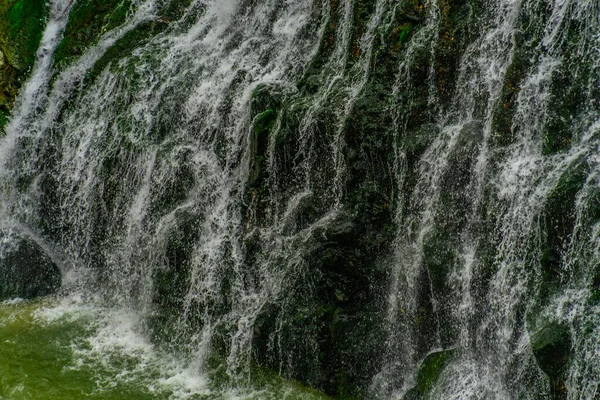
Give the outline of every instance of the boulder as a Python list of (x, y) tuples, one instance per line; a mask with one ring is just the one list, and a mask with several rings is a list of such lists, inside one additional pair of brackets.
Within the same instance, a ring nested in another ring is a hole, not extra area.
[(542, 328), (530, 335), (530, 341), (532, 350), (539, 367), (552, 379), (558, 378), (564, 374), (569, 361), (571, 349), (571, 339), (568, 325), (562, 322), (553, 321), (544, 325)]
[(30, 299), (54, 293), (60, 286), (61, 280), (61, 273), (59, 268), (40, 246), (32, 239), (28, 237), (14, 234), (6, 234), (0, 233), (0, 301), (12, 298), (21, 298)]
[(420, 365), (417, 374), (416, 385), (404, 394), (403, 400), (419, 400), (427, 397), (427, 396), (438, 380), (442, 372), (453, 358), (457, 349), (455, 348), (446, 349), (430, 352), (423, 360)]

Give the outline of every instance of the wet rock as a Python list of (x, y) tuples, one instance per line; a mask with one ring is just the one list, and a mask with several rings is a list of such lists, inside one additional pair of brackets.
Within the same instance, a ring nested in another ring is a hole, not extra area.
[(555, 382), (562, 379), (569, 362), (572, 344), (568, 324), (561, 322), (553, 321), (546, 324), (540, 329), (530, 335), (530, 342), (533, 353), (540, 368), (545, 373)]
[(6, 234), (0, 233), (0, 300), (19, 297), (29, 299), (47, 295), (53, 293), (60, 287), (61, 273), (58, 267), (44, 250), (31, 238), (13, 234)]
[(356, 224), (350, 220), (346, 219), (339, 219), (331, 224), (328, 228), (325, 233), (325, 237), (330, 241), (335, 242), (342, 244), (348, 244), (353, 241), (358, 230)]
[(55, 54), (55, 62), (59, 64), (72, 58), (79, 57), (90, 46), (97, 42), (103, 33), (116, 27), (124, 23), (131, 8), (131, 1), (127, 0), (123, 1), (113, 0), (97, 1), (99, 0), (85, 0), (75, 2), (69, 16), (69, 20), (64, 32), (62, 41), (57, 48)]
[(541, 269), (543, 284), (541, 288), (540, 297), (545, 298), (550, 296), (558, 290), (562, 283), (569, 279), (563, 268), (564, 254), (571, 242), (576, 223), (577, 212), (576, 208), (577, 196), (584, 186), (587, 176), (589, 167), (586, 160), (582, 159), (574, 162), (561, 176), (556, 186), (548, 195), (543, 213), (544, 241), (542, 245), (539, 261)]
[(455, 355), (456, 349), (452, 348), (443, 350), (431, 352), (424, 358), (419, 367), (416, 385), (405, 394), (403, 398), (405, 400), (415, 400), (425, 398), (431, 390), (439, 378), (440, 375), (451, 360), (454, 355)]

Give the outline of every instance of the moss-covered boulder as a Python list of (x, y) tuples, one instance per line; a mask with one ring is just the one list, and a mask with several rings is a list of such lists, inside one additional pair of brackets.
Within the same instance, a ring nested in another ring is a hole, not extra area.
[(416, 385), (404, 395), (403, 400), (416, 400), (426, 398), (438, 380), (443, 371), (455, 355), (457, 349), (447, 349), (432, 352), (427, 355), (420, 364), (417, 375)]
[(551, 380), (553, 394), (555, 399), (561, 399), (566, 397), (566, 390), (564, 381), (571, 354), (572, 343), (569, 326), (566, 323), (558, 321), (550, 321), (545, 324), (538, 330), (530, 334), (530, 342), (532, 351), (540, 368)]
[(131, 0), (85, 0), (75, 2), (69, 16), (69, 21), (63, 34), (63, 38), (56, 50), (55, 55), (55, 63), (61, 63), (70, 59), (82, 55), (86, 48), (95, 43), (103, 33), (125, 22), (126, 17), (131, 8)]
[(44, 250), (31, 238), (11, 233), (0, 233), (0, 301), (12, 298), (21, 298), (30, 299), (50, 294), (54, 292), (60, 287), (61, 273), (58, 267)]

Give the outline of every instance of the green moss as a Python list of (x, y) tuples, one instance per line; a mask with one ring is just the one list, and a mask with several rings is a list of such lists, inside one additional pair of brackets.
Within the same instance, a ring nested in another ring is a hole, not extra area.
[(453, 358), (457, 349), (449, 349), (433, 352), (427, 355), (420, 365), (417, 374), (417, 379), (415, 387), (414, 387), (405, 394), (404, 400), (417, 400), (426, 398), (434, 386), (438, 381), (441, 374)]
[(419, 369), (417, 377), (417, 386), (420, 393), (425, 394), (429, 392), (437, 381), (442, 371), (448, 364), (451, 359), (451, 351), (440, 351), (428, 355), (422, 363)]
[(360, 41), (367, 27), (367, 25), (371, 16), (375, 10), (375, 2), (366, 0), (354, 0), (353, 13), (353, 29), (351, 43), (351, 52), (348, 65), (349, 66), (360, 57), (362, 50), (360, 46)]
[(394, 43), (392, 51), (399, 51), (402, 47), (408, 40), (411, 33), (413, 29), (413, 25), (410, 21), (397, 27), (392, 33), (392, 43)]
[(463, 0), (439, 0), (441, 18), (439, 26), (438, 40), (436, 46), (433, 69), (434, 68), (439, 98), (443, 106), (449, 106), (455, 90), (460, 68), (459, 67), (461, 57), (468, 43), (468, 36), (474, 19), (475, 3)]
[(48, 12), (48, 7), (45, 0), (19, 0), (15, 2), (4, 0), (3, 3), (4, 7), (0, 8), (2, 12), (3, 22), (0, 22), (0, 35), (2, 38), (0, 42), (10, 64), (21, 71), (26, 72), (32, 67), (35, 60), (35, 55), (41, 40)]
[(276, 113), (274, 109), (269, 109), (255, 117), (253, 126), (255, 131), (258, 134), (263, 134), (269, 131), (273, 126), (276, 117)]
[(269, 223), (266, 218), (268, 205), (270, 201), (269, 194), (269, 173), (266, 167), (269, 143), (276, 130), (276, 125), (282, 105), (278, 88), (274, 86), (260, 85), (253, 92), (250, 108), (252, 118), (250, 122), (252, 127), (249, 139), (249, 167), (250, 171), (245, 190), (246, 204), (253, 204), (248, 210), (248, 218), (252, 213), (256, 218), (255, 222)]
[(307, 67), (307, 71), (303, 78), (298, 83), (299, 88), (311, 94), (317, 93), (320, 82), (320, 77), (323, 68), (333, 51), (335, 46), (337, 30), (339, 25), (339, 16), (338, 9), (340, 2), (339, 0), (329, 0), (329, 13), (327, 17), (326, 27), (322, 37), (320, 38), (319, 49), (317, 53)]
[(253, 163), (249, 180), (250, 185), (255, 186), (260, 179), (264, 167), (269, 139), (269, 135), (275, 123), (278, 114), (273, 109), (269, 109), (255, 117), (253, 124), (253, 138), (252, 142), (253, 146), (253, 153), (254, 157), (252, 163)]
[(160, 11), (160, 15), (167, 19), (171, 21), (179, 20), (183, 15), (186, 10), (192, 2), (192, 0), (173, 0), (167, 2), (166, 6)]
[(35, 61), (36, 52), (41, 40), (48, 12), (48, 8), (45, 0), (0, 0), (0, 134), (2, 134), (15, 99), (22, 83), (26, 78)]
[(63, 35), (63, 39), (55, 51), (55, 63), (60, 64), (67, 63), (69, 59), (82, 55), (86, 48), (96, 43), (104, 32), (108, 31), (124, 23), (128, 14), (131, 10), (131, 0), (83, 0), (75, 2), (72, 10), (69, 15), (69, 21)]
[(0, 109), (0, 136), (4, 134), (4, 129), (7, 124), (9, 119), (9, 115), (8, 111), (7, 111)]
[(3, 53), (0, 50), (0, 129), (5, 123), (3, 116), (8, 116), (14, 104), (14, 100), (21, 86), (21, 81), (24, 77), (25, 74), (21, 72), (9, 64)]
[(158, 21), (146, 22), (139, 25), (134, 29), (128, 32), (111, 47), (104, 54), (89, 71), (86, 77), (86, 83), (93, 83), (103, 70), (111, 63), (131, 54), (133, 50), (142, 46), (150, 40), (154, 36), (165, 30), (169, 24), (165, 21), (159, 19)]

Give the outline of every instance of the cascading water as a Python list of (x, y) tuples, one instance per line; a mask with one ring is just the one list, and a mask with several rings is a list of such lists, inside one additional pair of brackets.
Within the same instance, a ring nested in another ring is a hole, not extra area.
[[(40, 315), (51, 323), (66, 310), (96, 310), (95, 351), (109, 351), (112, 345), (144, 357), (140, 363), (160, 370), (161, 382), (188, 382), (168, 395), (175, 398), (252, 387), (258, 368), (269, 368), (341, 398), (421, 399), (593, 399), (600, 396), (600, 237), (598, 148), (600, 128), (600, 6), (596, 0), (292, 0), (148, 0), (96, 3), (91, 0), (52, 1), (31, 77), (22, 86), (0, 147), (0, 210), (2, 254), (9, 254), (17, 237), (23, 237), (60, 268), (62, 306), (49, 306)], [(78, 346), (81, 364), (98, 355)], [(119, 375), (126, 378), (138, 369), (126, 369)], [(263, 392), (255, 398), (285, 396)], [(99, 363), (109, 369), (110, 357)]]

